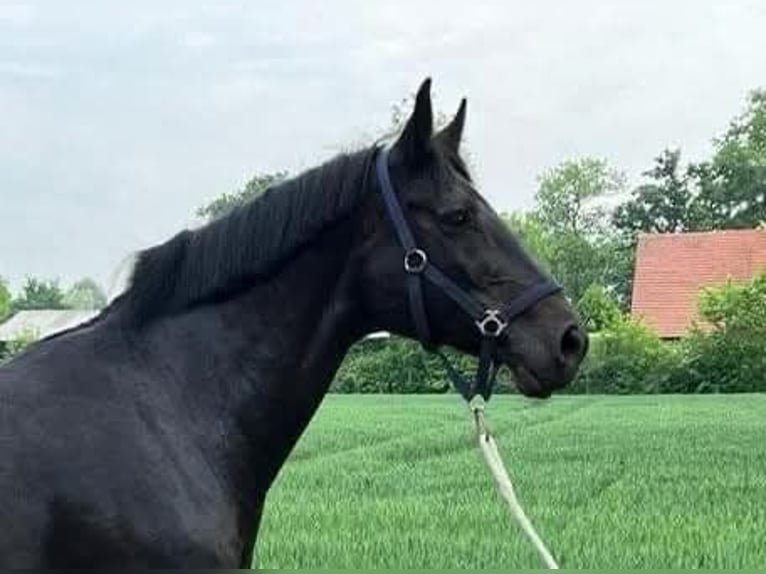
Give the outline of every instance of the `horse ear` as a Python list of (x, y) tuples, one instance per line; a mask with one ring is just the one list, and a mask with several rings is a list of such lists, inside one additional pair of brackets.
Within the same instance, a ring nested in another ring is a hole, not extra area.
[(423, 159), (430, 150), (433, 131), (433, 117), (430, 90), (431, 86), (431, 79), (427, 77), (418, 90), (415, 101), (414, 109), (394, 147), (399, 149), (406, 161), (416, 162)]
[(462, 138), (463, 131), (465, 123), (467, 102), (464, 97), (461, 101), (459, 108), (455, 116), (450, 123), (441, 130), (435, 137), (442, 142), (447, 148), (452, 150), (456, 153), (458, 152)]

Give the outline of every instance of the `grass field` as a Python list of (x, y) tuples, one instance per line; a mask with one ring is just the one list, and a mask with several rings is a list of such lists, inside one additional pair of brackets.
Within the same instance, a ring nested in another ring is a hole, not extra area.
[[(766, 396), (558, 397), (544, 404), (511, 397), (495, 397), (489, 408), (489, 419), (523, 504), (564, 568), (719, 568), (766, 567)], [(457, 397), (333, 396), (328, 398), (282, 472), (269, 497), (257, 549), (257, 565), (261, 568), (329, 567), (524, 568), (541, 566), (502, 505), (474, 442), (472, 424)]]

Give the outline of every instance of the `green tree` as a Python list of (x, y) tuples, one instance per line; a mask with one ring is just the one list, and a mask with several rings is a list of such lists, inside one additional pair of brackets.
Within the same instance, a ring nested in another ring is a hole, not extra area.
[(760, 90), (750, 94), (745, 112), (733, 120), (723, 136), (714, 140), (714, 154), (710, 160), (682, 167), (680, 150), (665, 150), (655, 160), (655, 167), (644, 174), (650, 181), (633, 190), (630, 200), (617, 207), (613, 219), (614, 225), (633, 240), (637, 232), (669, 233), (731, 228), (753, 228), (766, 221), (766, 91)]
[(42, 280), (35, 278), (28, 277), (25, 282), (22, 288), (21, 295), (13, 300), (11, 304), (12, 311), (43, 309), (63, 309), (67, 308), (64, 292), (60, 288), (58, 280)]
[(700, 229), (705, 227), (709, 219), (703, 213), (704, 209), (694, 190), (694, 170), (681, 166), (681, 149), (670, 150), (666, 149), (655, 160), (655, 166), (643, 174), (650, 182), (639, 186), (632, 192), (631, 199), (616, 208), (613, 218), (614, 225), (631, 238), (638, 232), (669, 233)]
[(531, 256), (550, 273), (555, 253), (555, 246), (551, 232), (539, 219), (534, 213), (524, 212), (501, 213), (501, 218), (521, 242)]
[(282, 182), (287, 179), (288, 174), (285, 170), (272, 173), (260, 173), (253, 176), (242, 189), (232, 193), (223, 193), (209, 203), (197, 210), (197, 215), (205, 220), (210, 221), (226, 214), (234, 208), (247, 202), (261, 194), (269, 188)]
[(0, 348), (0, 364), (7, 361), (19, 354), (28, 346), (39, 338), (39, 336), (37, 332), (31, 329), (25, 328), (16, 334), (14, 338), (6, 342), (5, 346)]
[(701, 317), (719, 331), (742, 334), (753, 338), (758, 344), (762, 344), (766, 338), (766, 274), (756, 275), (750, 282), (736, 282), (730, 281), (721, 286), (705, 289), (700, 296), (699, 308)]
[(592, 284), (603, 285), (624, 307), (628, 302), (633, 264), (633, 251), (615, 238), (606, 234), (582, 235), (566, 231), (558, 231), (551, 229), (534, 213), (512, 213), (503, 215), (503, 219), (520, 240), (526, 249), (545, 270), (561, 283), (570, 299), (577, 304)]
[(605, 286), (623, 302), (627, 300), (632, 269), (632, 252), (614, 237), (608, 224), (606, 200), (624, 188), (624, 176), (602, 160), (589, 158), (566, 161), (540, 176), (533, 210), (530, 214), (506, 216), (506, 220), (537, 259), (564, 287), (569, 297), (576, 303), (582, 298), (588, 287), (595, 283)]
[(605, 232), (604, 224), (606, 211), (602, 204), (604, 199), (622, 191), (624, 187), (624, 175), (610, 168), (604, 160), (586, 157), (567, 161), (545, 172), (539, 179), (539, 186), (535, 196), (536, 204), (535, 214), (549, 230), (560, 233), (568, 233), (582, 237)]
[(578, 310), (582, 319), (587, 326), (589, 331), (596, 332), (606, 329), (616, 324), (622, 317), (622, 313), (617, 302), (604, 286), (597, 283), (593, 283), (587, 288), (577, 303)]
[(67, 292), (64, 297), (64, 304), (68, 307), (74, 309), (100, 309), (106, 306), (107, 300), (105, 294), (99, 285), (92, 278), (83, 278), (75, 283)]
[(701, 392), (766, 392), (766, 355), (763, 350), (766, 333), (766, 275), (760, 275), (747, 282), (730, 282), (719, 287), (706, 289), (701, 293), (699, 305), (701, 318), (708, 324), (709, 328), (695, 328), (685, 342), (684, 386), (681, 390)]
[(766, 90), (755, 90), (749, 96), (745, 112), (733, 120), (724, 135), (714, 141), (715, 151), (712, 159), (692, 168), (700, 189), (700, 202), (708, 208), (712, 228), (754, 228), (766, 220)]
[(553, 243), (554, 253), (550, 271), (561, 283), (572, 300), (577, 304), (583, 297), (587, 289), (595, 283), (603, 286), (615, 295), (622, 305), (626, 305), (630, 287), (633, 262), (632, 251), (628, 249), (620, 242), (609, 236), (588, 237), (569, 233), (553, 234)]
[(11, 310), (11, 295), (6, 283), (4, 279), (0, 276), (0, 322), (4, 320), (7, 317)]

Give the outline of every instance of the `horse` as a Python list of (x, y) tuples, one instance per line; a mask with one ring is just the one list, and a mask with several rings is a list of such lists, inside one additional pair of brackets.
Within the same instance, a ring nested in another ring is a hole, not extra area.
[[(466, 114), (466, 99), (444, 129), (434, 131), (429, 78), (418, 89), (412, 112), (400, 134), (390, 142), (340, 154), (268, 190), (259, 197), (198, 229), (186, 230), (138, 254), (127, 289), (91, 321), (35, 343), (0, 369), (0, 563), (5, 568), (107, 568), (111, 567), (250, 568), (268, 490), (317, 409), (350, 346), (371, 332), (384, 331), (419, 340), (432, 348), (447, 346), (509, 366), (521, 394), (544, 399), (573, 380), (589, 344), (575, 311), (476, 188), (460, 150)], [(496, 305), (523, 300), (512, 315), (501, 314)]]

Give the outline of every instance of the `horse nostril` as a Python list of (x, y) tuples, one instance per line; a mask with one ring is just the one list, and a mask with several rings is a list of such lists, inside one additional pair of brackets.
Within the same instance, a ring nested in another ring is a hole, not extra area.
[(561, 359), (565, 362), (579, 361), (584, 355), (588, 345), (587, 335), (576, 325), (571, 325), (565, 330), (561, 339), (560, 346)]

